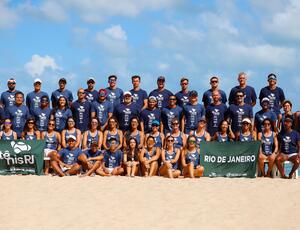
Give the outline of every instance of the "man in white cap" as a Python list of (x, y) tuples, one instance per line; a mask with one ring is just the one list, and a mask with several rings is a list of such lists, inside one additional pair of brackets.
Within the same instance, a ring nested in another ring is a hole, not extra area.
[(44, 95), (45, 96), (49, 97), (47, 93), (42, 91), (41, 90), (42, 80), (38, 78), (36, 78), (33, 85), (35, 90), (27, 94), (26, 99), (26, 104), (29, 109), (30, 114), (33, 115), (35, 111), (39, 106), (40, 108), (41, 103), (41, 99)]
[(15, 94), (20, 91), (15, 89), (16, 85), (16, 80), (13, 78), (9, 78), (7, 82), (8, 90), (2, 93), (1, 96), (1, 100), (0, 102), (3, 107), (6, 112), (8, 108), (8, 107), (13, 106), (15, 102)]
[(277, 76), (273, 73), (272, 73), (268, 75), (268, 81), (269, 85), (261, 89), (259, 96), (260, 102), (262, 102), (262, 99), (267, 97), (268, 99), (269, 97), (270, 109), (271, 111), (275, 112), (276, 116), (280, 115), (280, 110), (284, 101), (285, 101), (285, 96), (283, 90), (279, 87), (277, 85)]
[(89, 77), (87, 81), (87, 88), (85, 90), (85, 95), (86, 99), (90, 102), (93, 102), (97, 100), (98, 98), (98, 92), (99, 91), (95, 90), (95, 79), (93, 77)]
[(49, 154), (51, 162), (50, 162), (52, 167), (54, 170), (59, 176), (74, 175), (78, 174), (80, 169), (80, 165), (78, 163), (78, 158), (80, 155), (82, 151), (81, 149), (75, 147), (76, 140), (76, 136), (70, 134), (67, 140), (67, 148), (62, 149), (58, 152), (54, 151)]
[(139, 110), (137, 104), (132, 102), (132, 95), (130, 91), (125, 91), (123, 97), (123, 104), (122, 102), (119, 106), (115, 107), (114, 113), (116, 118), (118, 121), (120, 130), (125, 131), (126, 131), (129, 129), (130, 125), (130, 120), (134, 117), (139, 117), (140, 110)]

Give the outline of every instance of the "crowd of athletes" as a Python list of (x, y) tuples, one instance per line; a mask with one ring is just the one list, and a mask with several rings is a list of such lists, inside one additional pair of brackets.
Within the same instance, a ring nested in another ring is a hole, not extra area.
[[(75, 100), (71, 91), (67, 89), (67, 79), (61, 78), (58, 83), (59, 88), (52, 92), (50, 96), (42, 90), (42, 79), (35, 79), (33, 84), (34, 90), (26, 95), (17, 89), (15, 78), (10, 78), (7, 82), (8, 90), (1, 94), (1, 102), (0, 113), (1, 123), (0, 140), (13, 140), (17, 139), (30, 140), (44, 139), (46, 143), (45, 151), (45, 174), (53, 173), (62, 176), (79, 174), (83, 176), (99, 175), (104, 176), (116, 175), (137, 176), (151, 176), (158, 175), (171, 178), (183, 176), (192, 178), (202, 176), (205, 169), (200, 165), (201, 149), (201, 142), (206, 141), (228, 142), (235, 141), (245, 142), (259, 140), (261, 144), (258, 164), (261, 176), (272, 177), (272, 169), (275, 163), (282, 178), (291, 178), (299, 166), (300, 158), (299, 149), (300, 139), (299, 130), (300, 112), (292, 112), (292, 101), (286, 100), (283, 90), (277, 86), (277, 76), (272, 73), (267, 76), (267, 86), (261, 89), (258, 98), (254, 88), (247, 84), (247, 77), (245, 73), (239, 73), (237, 79), (239, 84), (232, 88), (228, 96), (219, 86), (220, 79), (215, 76), (210, 79), (211, 87), (200, 96), (197, 91), (189, 89), (189, 78), (183, 77), (180, 81), (180, 90), (175, 94), (165, 88), (165, 77), (161, 76), (157, 78), (157, 88), (149, 93), (140, 88), (141, 77), (136, 75), (131, 77), (133, 88), (129, 91), (124, 91), (117, 86), (117, 76), (113, 75), (108, 77), (108, 87), (96, 91), (94, 77), (88, 78), (86, 89), (80, 88), (77, 92), (77, 99)], [(286, 175), (282, 163), (289, 160), (293, 166), (290, 173)], [(262, 107), (257, 113), (253, 114), (253, 106)], [(265, 162), (269, 164), (265, 171)]]

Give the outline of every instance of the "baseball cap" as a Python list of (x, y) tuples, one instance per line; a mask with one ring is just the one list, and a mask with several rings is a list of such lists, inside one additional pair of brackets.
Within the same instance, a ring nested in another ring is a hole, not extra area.
[(277, 76), (274, 74), (272, 73), (268, 75), (268, 81), (271, 80), (277, 80)]
[(266, 102), (270, 103), (268, 102), (270, 102), (269, 98), (265, 97), (264, 97), (261, 102), (261, 103)]
[(76, 141), (76, 136), (72, 135), (69, 135), (67, 141), (70, 141), (68, 140), (72, 139)]
[(163, 76), (159, 76), (157, 80), (158, 81), (165, 81), (165, 77)]
[(190, 90), (189, 96), (198, 96), (198, 94), (196, 90), (192, 90), (191, 92)]
[(150, 100), (158, 101), (157, 100), (155, 96), (151, 96), (147, 99)]
[(60, 78), (59, 80), (59, 84), (60, 82), (64, 82), (66, 85), (67, 82), (65, 78)]
[(34, 83), (38, 83), (36, 82), (42, 83), (41, 79), (37, 78), (34, 80)]
[(284, 119), (284, 121), (288, 121), (293, 122), (294, 118), (293, 120), (293, 116), (289, 115), (286, 115)]
[(99, 92), (99, 96), (106, 96), (106, 90), (104, 89), (100, 89)]
[(132, 96), (131, 92), (130, 91), (126, 91), (126, 93), (125, 91), (123, 95), (126, 96), (124, 95), (128, 95)]
[(11, 82), (16, 83), (16, 80), (13, 78), (9, 78), (7, 81), (8, 83)]
[(151, 126), (159, 126), (160, 124), (158, 120), (153, 120)]
[(244, 118), (242, 121), (242, 123), (246, 123), (251, 124), (251, 120), (248, 118)]
[(95, 79), (93, 77), (89, 77), (87, 81), (87, 83), (91, 82), (95, 83)]

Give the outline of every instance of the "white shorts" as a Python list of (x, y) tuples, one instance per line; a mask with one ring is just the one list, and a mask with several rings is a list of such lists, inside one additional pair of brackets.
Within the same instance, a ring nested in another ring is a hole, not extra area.
[(54, 151), (56, 150), (46, 148), (45, 150), (44, 148), (44, 160), (50, 160), (49, 153), (53, 151)]
[(107, 168), (110, 174), (111, 174), (114, 169), (115, 168)]
[(285, 156), (289, 158), (287, 159), (289, 159), (294, 156), (298, 155), (298, 153), (293, 153), (289, 154), (281, 153)]

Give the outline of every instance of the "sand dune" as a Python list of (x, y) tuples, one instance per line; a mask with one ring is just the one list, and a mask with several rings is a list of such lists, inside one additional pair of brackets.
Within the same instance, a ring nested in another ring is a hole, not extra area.
[(110, 178), (92, 177), (88, 178), (70, 177), (65, 178), (40, 176), (0, 176), (1, 193), (1, 200), (0, 229), (92, 229), (197, 229), (251, 229), (256, 228), (265, 229), (300, 229), (298, 214), (300, 210), (299, 196), (300, 186), (300, 180), (267, 179), (263, 178), (253, 179), (232, 179), (220, 178), (182, 179), (172, 180), (161, 178), (130, 178), (124, 177)]

